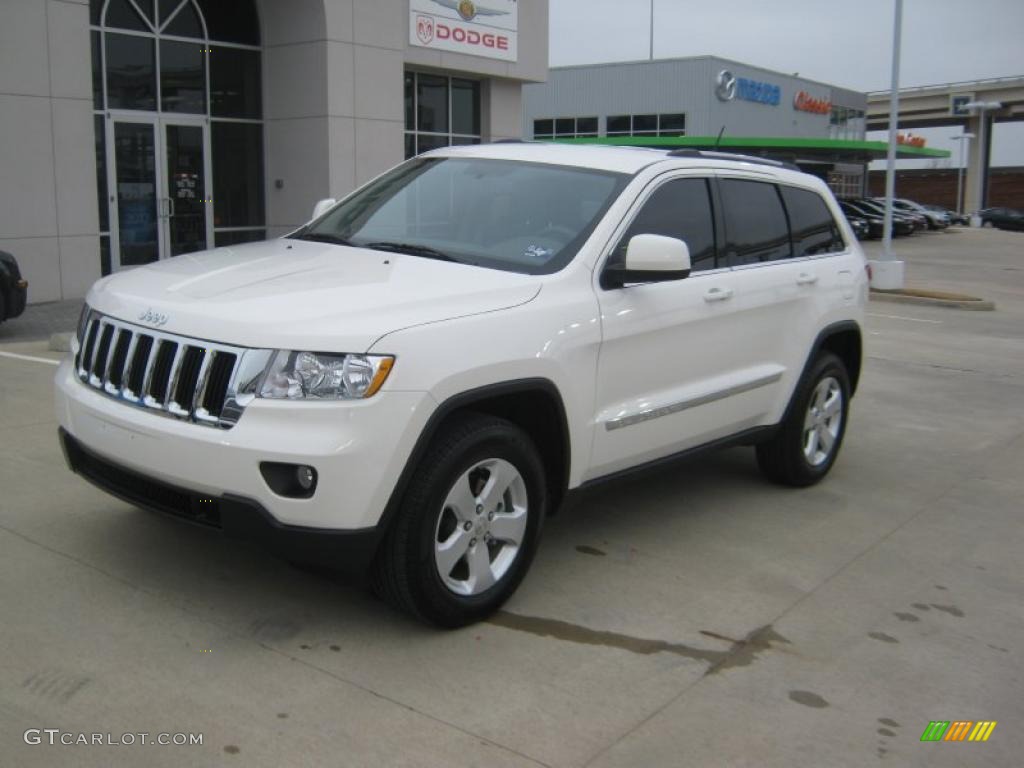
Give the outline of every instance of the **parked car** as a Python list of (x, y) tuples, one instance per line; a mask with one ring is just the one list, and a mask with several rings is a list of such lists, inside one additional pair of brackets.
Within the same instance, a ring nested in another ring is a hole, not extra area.
[[(922, 231), (928, 229), (928, 223), (927, 218), (923, 215), (912, 211), (902, 210), (894, 205), (893, 214), (911, 222), (915, 231)], [(885, 207), (884, 200), (880, 202), (871, 198), (861, 198), (856, 201), (875, 210), (884, 217)]]
[(823, 181), (773, 161), (703, 152), (513, 143), (439, 149), (411, 159), (361, 188), (286, 238), (214, 250), (107, 276), (92, 286), (71, 353), (56, 373), (56, 408), (64, 452), (73, 471), (122, 499), (265, 543), (291, 559), (371, 571), (374, 589), (393, 604), (428, 622), (451, 627), (481, 619), (509, 598), (531, 564), (545, 517), (556, 510), (568, 492), (668, 460), (727, 445), (754, 445), (762, 473), (775, 482), (806, 487), (826, 477), (840, 450), (861, 368), (861, 330), (868, 291), (865, 256)]
[[(933, 230), (938, 230), (947, 228), (950, 223), (948, 215), (932, 210), (913, 201), (900, 198), (894, 198), (893, 203), (894, 209), (902, 213), (913, 214), (917, 214), (924, 217), (928, 229)], [(885, 198), (874, 198), (874, 201), (884, 206)]]
[(965, 226), (969, 224), (969, 216), (939, 206), (931, 205), (926, 205), (923, 207), (936, 212), (945, 215), (949, 221), (951, 225), (961, 225)]
[(990, 225), (1000, 229), (1021, 231), (1024, 230), (1024, 212), (1015, 209), (1003, 207), (994, 207), (980, 210), (978, 214), (981, 219), (983, 226)]
[(858, 240), (866, 239), (870, 237), (870, 226), (867, 220), (861, 217), (855, 216), (846, 216), (846, 218)]
[[(873, 231), (877, 231), (878, 238), (884, 235), (884, 212), (880, 212), (876, 205), (868, 205), (865, 201), (858, 199), (847, 199), (840, 202), (844, 211), (848, 211), (855, 215), (859, 215), (868, 219)], [(893, 217), (893, 236), (912, 235), (916, 230), (914, 223), (906, 217), (894, 212)]]
[(28, 283), (22, 276), (16, 258), (8, 252), (0, 251), (0, 322), (20, 316), (24, 311), (27, 300), (27, 291)]

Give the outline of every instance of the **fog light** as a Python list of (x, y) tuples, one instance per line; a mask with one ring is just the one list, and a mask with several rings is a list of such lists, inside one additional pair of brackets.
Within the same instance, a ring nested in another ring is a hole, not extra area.
[(310, 491), (315, 487), (316, 479), (316, 472), (312, 467), (301, 465), (296, 469), (296, 478), (299, 486), (305, 491)]
[(313, 496), (316, 489), (318, 477), (316, 469), (311, 466), (276, 462), (260, 462), (260, 469), (265, 481), (272, 491), (278, 495), (290, 498), (306, 499)]

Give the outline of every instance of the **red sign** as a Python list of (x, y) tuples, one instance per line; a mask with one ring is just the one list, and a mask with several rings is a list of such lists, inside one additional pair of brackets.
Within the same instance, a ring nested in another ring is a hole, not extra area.
[(818, 99), (813, 97), (805, 91), (799, 91), (794, 98), (794, 109), (811, 113), (826, 115), (831, 113), (832, 105), (831, 101), (827, 99)]
[(509, 50), (509, 39), (506, 35), (491, 33), (482, 33), (473, 29), (454, 23), (449, 24), (439, 19), (436, 23), (436, 37), (440, 40), (451, 40), (465, 45), (505, 51)]
[(914, 135), (909, 132), (905, 134), (897, 134), (897, 144), (922, 148), (926, 146), (926, 139), (923, 137)]

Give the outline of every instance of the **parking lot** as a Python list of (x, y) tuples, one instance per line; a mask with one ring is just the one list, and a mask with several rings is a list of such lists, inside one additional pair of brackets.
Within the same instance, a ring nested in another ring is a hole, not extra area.
[[(51, 402), (52, 354), (43, 342), (0, 344), (0, 372), (0, 765), (711, 766), (1019, 765), (1024, 711), (1024, 524), (1024, 233), (955, 229), (896, 241), (910, 284), (973, 294), (996, 302), (995, 313), (871, 301), (865, 367), (842, 455), (826, 482), (801, 492), (764, 484), (749, 449), (738, 449), (592, 490), (548, 522), (536, 563), (505, 611), (483, 624), (450, 633), (428, 629), (392, 611), (355, 586), (292, 567), (247, 546), (129, 507), (71, 475), (60, 456)], [(26, 744), (25, 729), (54, 729), (73, 734), (202, 733), (202, 746)], [(999, 721), (987, 743), (920, 743), (922, 732), (931, 720)]]

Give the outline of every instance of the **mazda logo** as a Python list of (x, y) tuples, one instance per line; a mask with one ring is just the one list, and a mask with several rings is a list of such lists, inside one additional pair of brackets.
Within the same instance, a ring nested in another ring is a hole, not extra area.
[(721, 70), (716, 77), (715, 93), (718, 98), (723, 101), (729, 101), (735, 98), (737, 86), (737, 79), (730, 70)]

